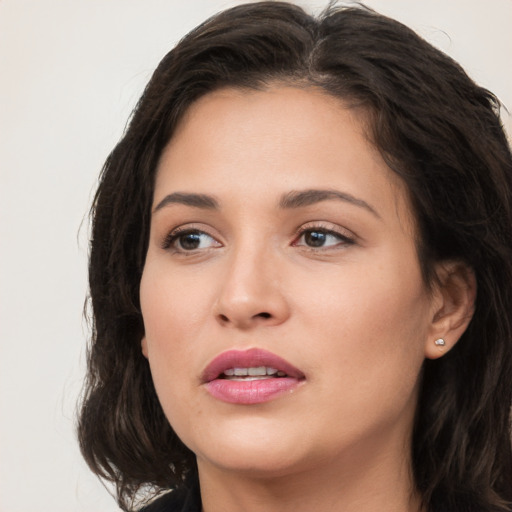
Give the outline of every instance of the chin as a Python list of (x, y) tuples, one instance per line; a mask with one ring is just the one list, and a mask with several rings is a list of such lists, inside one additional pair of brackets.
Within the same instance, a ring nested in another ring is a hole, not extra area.
[(259, 478), (280, 476), (297, 470), (306, 457), (301, 448), (304, 435), (299, 432), (292, 432), (279, 426), (270, 427), (267, 421), (255, 419), (249, 421), (231, 421), (226, 428), (222, 428), (218, 425), (208, 429), (208, 433), (197, 437), (194, 442), (189, 443), (185, 442), (196, 455), (199, 463), (204, 461), (222, 470), (241, 472), (248, 476)]
[(292, 457), (284, 457), (266, 450), (259, 449), (252, 452), (241, 452), (228, 454), (210, 453), (198, 457), (198, 464), (201, 465), (202, 460), (209, 465), (214, 466), (219, 470), (252, 479), (257, 479), (261, 480), (278, 478), (300, 472), (306, 465), (302, 458), (295, 453)]

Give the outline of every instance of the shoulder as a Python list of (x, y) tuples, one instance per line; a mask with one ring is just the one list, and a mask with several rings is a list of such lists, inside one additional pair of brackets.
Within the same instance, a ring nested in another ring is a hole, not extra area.
[(157, 499), (148, 505), (142, 508), (139, 512), (201, 512), (201, 503), (199, 491), (196, 487), (191, 488), (187, 488), (171, 491)]

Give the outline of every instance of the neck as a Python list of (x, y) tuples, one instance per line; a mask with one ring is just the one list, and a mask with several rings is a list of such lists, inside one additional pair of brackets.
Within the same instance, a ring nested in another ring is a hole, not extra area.
[(203, 512), (267, 512), (271, 511), (288, 512), (309, 512), (313, 510), (322, 510), (322, 512), (421, 512), (421, 500), (414, 488), (409, 453), (404, 453), (401, 458), (396, 458), (396, 451), (386, 451), (376, 454), (372, 447), (363, 450), (356, 450), (342, 459), (338, 457), (334, 460), (322, 461), (304, 471), (290, 472), (286, 474), (261, 475), (256, 472), (238, 472), (216, 467), (203, 460), (198, 460)]

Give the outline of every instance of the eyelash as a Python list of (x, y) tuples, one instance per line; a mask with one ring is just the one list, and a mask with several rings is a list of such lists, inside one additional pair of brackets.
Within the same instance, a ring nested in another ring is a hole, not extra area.
[[(330, 226), (319, 224), (302, 226), (295, 233), (292, 246), (304, 248), (311, 251), (335, 249), (341, 246), (347, 246), (355, 244), (355, 239), (334, 229)], [(161, 245), (163, 250), (171, 250), (176, 253), (192, 255), (201, 248), (187, 250), (176, 246), (180, 238), (186, 235), (205, 235), (215, 241), (220, 246), (215, 237), (203, 229), (188, 227), (178, 227), (170, 232), (164, 239)], [(320, 246), (316, 247), (304, 244), (299, 244), (299, 242), (307, 233), (317, 233), (326, 236), (333, 236), (340, 242), (330, 246)]]
[[(340, 246), (344, 247), (355, 244), (355, 238), (346, 234), (341, 233), (330, 225), (329, 226), (321, 224), (315, 224), (311, 225), (301, 226), (296, 232), (294, 241), (291, 245), (303, 247), (306, 249), (314, 251), (319, 250), (326, 250), (339, 248)], [(298, 242), (308, 233), (317, 233), (328, 236), (333, 236), (340, 242), (331, 246), (324, 246), (316, 247), (305, 245), (299, 245)]]
[(162, 243), (162, 249), (167, 250), (171, 250), (184, 254), (191, 254), (195, 252), (194, 250), (187, 250), (182, 248), (176, 247), (176, 245), (180, 238), (186, 235), (191, 235), (195, 234), (200, 235), (205, 235), (209, 237), (214, 240), (216, 240), (214, 236), (213, 236), (203, 229), (194, 228), (188, 227), (179, 227), (172, 230), (164, 239)]

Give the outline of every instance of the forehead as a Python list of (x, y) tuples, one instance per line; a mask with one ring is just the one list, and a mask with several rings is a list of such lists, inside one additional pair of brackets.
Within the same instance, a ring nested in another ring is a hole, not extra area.
[(192, 189), (212, 194), (244, 193), (248, 197), (279, 195), (298, 188), (342, 188), (344, 192), (357, 196), (364, 195), (380, 206), (405, 213), (405, 219), (412, 216), (405, 186), (397, 175), (387, 167), (380, 154), (366, 135), (367, 116), (359, 109), (351, 108), (341, 100), (315, 88), (273, 87), (263, 90), (251, 90), (226, 88), (207, 94), (192, 104), (181, 121), (161, 157), (157, 172), (155, 203), (162, 194)]
[[(178, 124), (168, 145), (172, 147), (179, 138), (193, 130), (196, 136), (207, 135), (211, 137), (220, 125), (225, 129), (230, 124), (236, 127), (236, 132), (240, 138), (259, 132), (259, 134), (266, 132), (275, 135), (279, 130), (282, 141), (294, 142), (315, 141), (319, 135), (328, 143), (334, 141), (338, 147), (342, 141), (337, 135), (346, 128), (344, 136), (350, 131), (358, 134), (360, 143), (366, 143), (366, 122), (369, 117), (362, 107), (351, 108), (351, 104), (329, 94), (319, 87), (296, 87), (277, 84), (263, 89), (236, 88), (226, 87), (204, 95), (191, 104)], [(369, 143), (366, 149), (376, 151)], [(235, 142), (238, 138), (231, 135), (231, 141)]]

